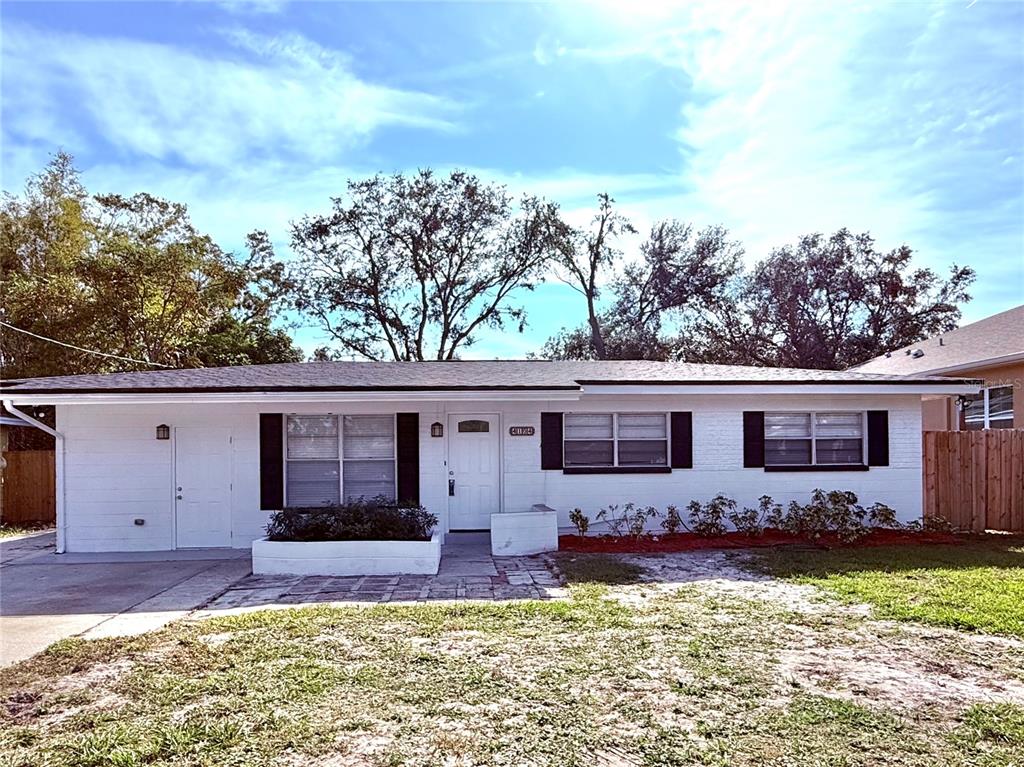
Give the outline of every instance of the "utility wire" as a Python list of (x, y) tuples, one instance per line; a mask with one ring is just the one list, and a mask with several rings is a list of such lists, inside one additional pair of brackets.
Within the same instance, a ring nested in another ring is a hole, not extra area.
[(173, 369), (171, 366), (158, 363), (130, 358), (88, 349), (37, 334), (14, 326), (4, 321), (0, 320), (0, 325), (11, 330), (33, 337), (37, 339), (86, 353), (133, 363), (141, 364), (168, 369)]

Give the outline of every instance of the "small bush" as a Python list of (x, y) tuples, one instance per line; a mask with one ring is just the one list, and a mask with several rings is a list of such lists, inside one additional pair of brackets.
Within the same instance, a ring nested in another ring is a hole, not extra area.
[(688, 529), (699, 536), (708, 537), (723, 535), (727, 531), (725, 520), (736, 511), (736, 502), (722, 494), (718, 494), (708, 502), (703, 504), (695, 500), (688, 503), (689, 521)]
[(763, 495), (759, 500), (759, 504), (757, 508), (744, 507), (743, 511), (734, 511), (728, 514), (728, 520), (733, 525), (737, 532), (752, 536), (759, 536), (763, 534), (766, 524), (769, 520), (781, 518), (782, 506), (774, 501), (769, 495)]
[(883, 503), (876, 503), (867, 509), (859, 504), (857, 495), (850, 491), (825, 491), (816, 488), (812, 493), (810, 502), (804, 505), (794, 501), (789, 504), (784, 514), (779, 504), (772, 504), (768, 507), (766, 518), (768, 525), (794, 534), (812, 538), (828, 533), (837, 535), (842, 541), (850, 542), (866, 536), (872, 527), (899, 529), (901, 526), (897, 519), (895, 510)]
[(870, 526), (875, 527), (895, 529), (899, 529), (901, 526), (896, 516), (896, 511), (882, 502), (877, 502), (868, 508), (868, 521)]
[(580, 536), (585, 536), (588, 532), (590, 521), (589, 517), (579, 508), (574, 508), (569, 514), (569, 520), (576, 528)]
[(666, 510), (665, 516), (660, 526), (668, 533), (673, 534), (678, 533), (684, 526), (682, 516), (678, 508), (673, 505), (669, 505)]
[(941, 532), (950, 533), (956, 530), (949, 521), (941, 516), (925, 514), (921, 520), (914, 520), (901, 526), (906, 529), (918, 532), (922, 531), (929, 532)]
[(598, 520), (606, 522), (611, 535), (617, 537), (627, 534), (636, 539), (644, 535), (648, 521), (661, 515), (654, 506), (642, 507), (632, 503), (626, 503), (622, 508), (622, 514), (618, 514), (619, 505), (611, 505), (601, 510), (597, 515)]
[(288, 508), (272, 515), (266, 529), (268, 539), (274, 541), (424, 540), (429, 540), (439, 518), (420, 506), (397, 506), (390, 499), (379, 497), (369, 500), (361, 499), (338, 505), (319, 507), (298, 507)]

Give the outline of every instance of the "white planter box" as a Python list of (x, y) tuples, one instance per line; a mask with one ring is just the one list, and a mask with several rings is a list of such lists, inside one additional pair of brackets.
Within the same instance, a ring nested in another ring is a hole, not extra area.
[(252, 568), (254, 574), (324, 575), (337, 576), (418, 574), (437, 574), (441, 555), (441, 533), (435, 532), (429, 541), (338, 541), (292, 542), (270, 541), (265, 538), (254, 541), (252, 548)]
[(558, 550), (558, 538), (557, 512), (545, 506), (536, 505), (528, 512), (495, 513), (491, 515), (491, 540), (492, 554), (496, 556), (518, 556)]

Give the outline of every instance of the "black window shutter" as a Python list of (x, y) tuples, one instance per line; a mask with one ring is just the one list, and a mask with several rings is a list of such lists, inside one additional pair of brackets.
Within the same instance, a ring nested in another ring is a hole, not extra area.
[(889, 444), (888, 411), (879, 410), (877, 411), (868, 411), (867, 416), (868, 448), (868, 466), (889, 466)]
[(397, 462), (397, 500), (401, 503), (419, 504), (419, 413), (398, 413), (396, 418)]
[(764, 467), (765, 463), (764, 418), (764, 411), (743, 411), (743, 452), (745, 468)]
[(281, 510), (284, 505), (284, 482), (283, 415), (278, 413), (260, 413), (260, 510)]
[(673, 412), (670, 414), (671, 422), (671, 468), (692, 468), (693, 464), (692, 455), (692, 412)]
[(541, 469), (563, 469), (563, 413), (541, 413)]

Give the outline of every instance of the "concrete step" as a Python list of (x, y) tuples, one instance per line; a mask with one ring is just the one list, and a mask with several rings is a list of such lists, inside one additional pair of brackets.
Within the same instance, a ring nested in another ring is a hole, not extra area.
[(445, 545), (473, 545), (478, 546), (483, 544), (490, 545), (490, 531), (454, 531), (448, 533), (445, 537)]

